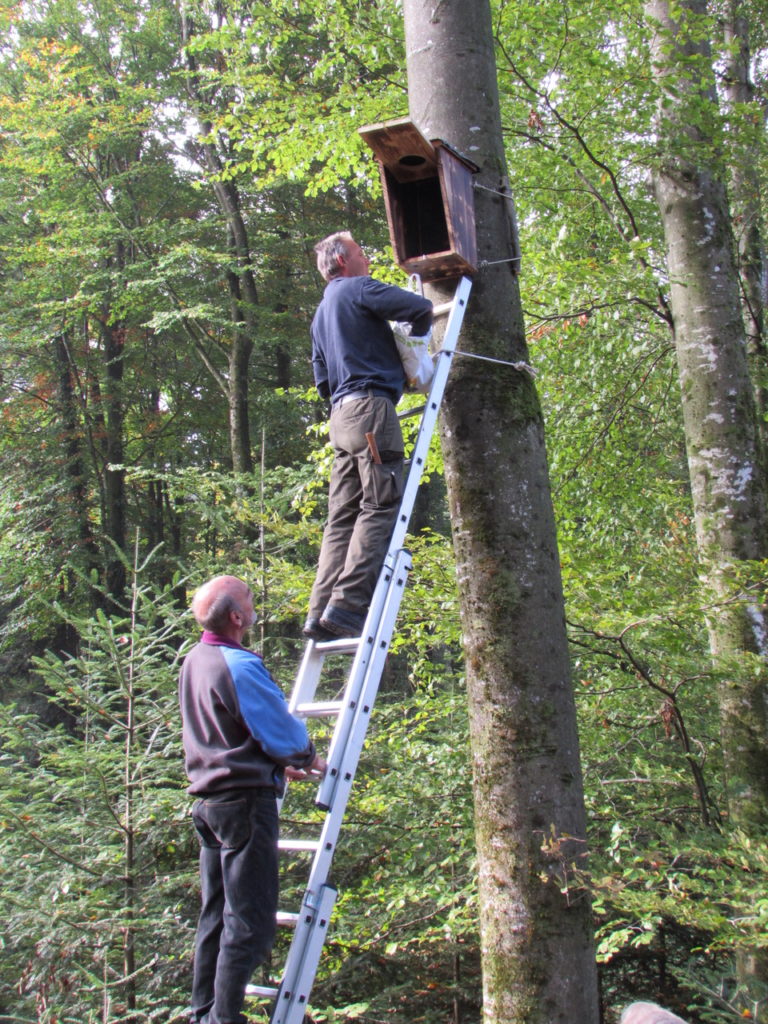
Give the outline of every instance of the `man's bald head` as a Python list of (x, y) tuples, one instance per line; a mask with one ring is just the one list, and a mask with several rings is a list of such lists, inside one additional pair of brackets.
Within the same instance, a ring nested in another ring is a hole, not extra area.
[(244, 632), (253, 622), (253, 607), (251, 591), (247, 584), (236, 576), (222, 575), (213, 578), (202, 585), (195, 593), (191, 606), (195, 619), (202, 628), (211, 632), (227, 635), (234, 631)]

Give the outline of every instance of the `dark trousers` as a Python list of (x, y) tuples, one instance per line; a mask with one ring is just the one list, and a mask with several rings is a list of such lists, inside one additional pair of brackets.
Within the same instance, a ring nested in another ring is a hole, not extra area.
[(255, 967), (268, 957), (274, 940), (278, 893), (278, 816), (274, 791), (259, 789), (229, 791), (196, 801), (192, 809), (192, 817), (200, 839), (200, 869), (202, 906), (197, 929), (192, 994), (192, 1020), (201, 1024), (245, 1024), (246, 1019), (242, 1012), (246, 986)]
[[(360, 614), (366, 612), (386, 553), (402, 494), (403, 462), (403, 441), (401, 427), (393, 402), (389, 398), (372, 396), (351, 401), (332, 411), (330, 422), (330, 437), (335, 453), (329, 488), (329, 515), (323, 538), (316, 577), (310, 600), (309, 616), (320, 618), (327, 604)], [(373, 433), (382, 463), (374, 462), (365, 434)]]

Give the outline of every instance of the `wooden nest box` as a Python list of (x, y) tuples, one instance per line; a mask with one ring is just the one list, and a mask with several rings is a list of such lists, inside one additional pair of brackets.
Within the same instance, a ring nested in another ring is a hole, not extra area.
[(439, 139), (429, 141), (411, 121), (404, 119), (364, 127), (359, 130), (361, 136), (374, 152), (380, 169), (391, 241), (397, 264), (407, 272), (419, 274), (424, 281), (453, 278), (476, 273), (477, 255), (472, 175), (480, 168)]

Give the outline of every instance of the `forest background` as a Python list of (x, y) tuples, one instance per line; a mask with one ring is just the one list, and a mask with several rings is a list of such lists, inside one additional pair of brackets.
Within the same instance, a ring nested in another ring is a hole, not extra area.
[[(372, 253), (375, 275), (396, 282), (375, 165), (356, 128), (408, 114), (401, 12), (395, 0), (191, 4), (64, 1), (0, 6), (0, 360), (2, 489), (0, 493), (0, 890), (0, 1021), (182, 1021), (187, 998), (196, 904), (196, 846), (188, 820), (175, 697), (178, 651), (196, 635), (186, 610), (190, 590), (214, 572), (234, 572), (253, 582), (261, 615), (256, 644), (287, 688), (301, 655), (300, 631), (322, 527), (327, 470), (326, 411), (312, 390), (307, 327), (322, 290), (311, 245), (334, 229), (350, 228)], [(697, 1024), (765, 1018), (766, 990), (737, 981), (736, 956), (768, 947), (768, 852), (764, 838), (737, 828), (726, 812), (716, 690), (706, 635), (707, 597), (701, 590), (660, 219), (650, 180), (658, 158), (649, 25), (640, 2), (510, 3), (492, 3), (503, 123), (522, 251), (520, 278), (530, 351), (544, 412), (578, 704), (604, 1021), (630, 998), (655, 998)], [(415, 566), (334, 874), (342, 896), (313, 997), (314, 1020), (476, 1021), (481, 1005), (469, 754), (455, 575), (437, 444), (411, 539)], [(746, 280), (745, 224), (760, 226), (765, 170), (765, 4), (699, 4), (699, 32), (711, 43), (720, 103), (700, 108), (713, 167), (749, 170), (748, 192), (732, 192), (732, 230)], [(751, 52), (749, 89), (734, 99), (729, 75), (735, 53)], [(760, 336), (752, 335), (754, 389), (765, 386)], [(763, 593), (764, 565), (744, 566), (744, 587)], [(298, 820), (313, 813), (299, 801), (290, 813)]]

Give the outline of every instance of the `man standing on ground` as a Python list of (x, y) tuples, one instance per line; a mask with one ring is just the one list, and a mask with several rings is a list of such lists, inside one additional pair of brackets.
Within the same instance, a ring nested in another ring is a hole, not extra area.
[(318, 270), (328, 284), (311, 326), (313, 370), (320, 396), (331, 399), (330, 436), (335, 454), (330, 480), (328, 516), (304, 634), (319, 641), (338, 636), (359, 636), (383, 561), (402, 494), (403, 438), (395, 407), (403, 393), (405, 377), (389, 321), (410, 322), (413, 336), (426, 336), (432, 324), (432, 303), (421, 295), (371, 279), (364, 252), (348, 232), (338, 232), (315, 245)]
[(192, 611), (203, 632), (199, 643), (186, 656), (180, 673), (179, 688), (186, 767), (190, 781), (189, 792), (198, 798), (191, 811), (200, 841), (201, 909), (196, 939), (192, 999), (192, 1024), (245, 1024), (242, 1008), (247, 984), (255, 967), (268, 957), (274, 938), (278, 892), (278, 820), (276, 798), (283, 792), (284, 778), (302, 779), (325, 771), (325, 761), (317, 755), (303, 723), (289, 713), (284, 695), (266, 669), (260, 656), (241, 646), (245, 633), (254, 621), (253, 595), (246, 583), (236, 577), (224, 575), (209, 580), (193, 596)]

